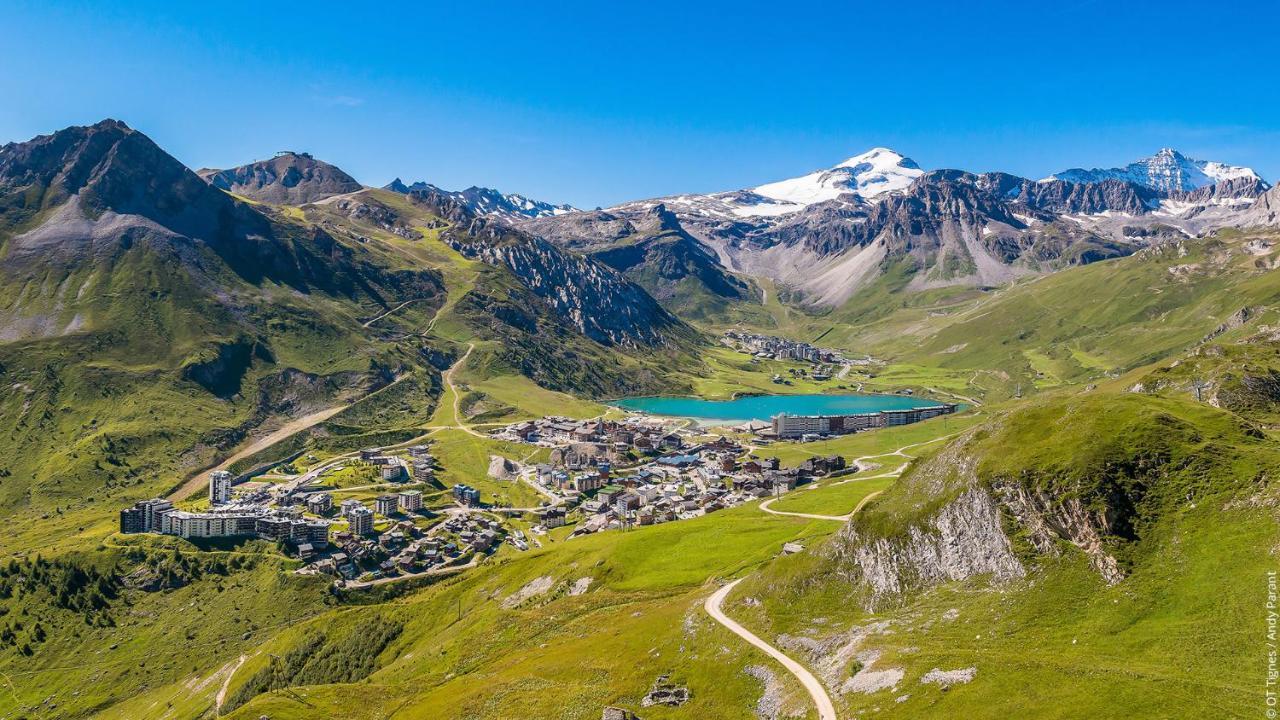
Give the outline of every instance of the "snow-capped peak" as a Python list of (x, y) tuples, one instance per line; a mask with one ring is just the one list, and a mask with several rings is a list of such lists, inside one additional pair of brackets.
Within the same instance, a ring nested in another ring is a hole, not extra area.
[(482, 215), (499, 217), (510, 221), (555, 216), (576, 211), (570, 204), (553, 204), (531, 199), (525, 196), (514, 193), (505, 194), (491, 188), (474, 186), (462, 191), (447, 191), (425, 182), (416, 182), (411, 185), (406, 185), (397, 177), (386, 189), (402, 193), (407, 193), (417, 190), (431, 190), (452, 198), (476, 213)]
[(894, 151), (886, 148), (873, 148), (867, 152), (851, 157), (832, 168), (818, 171), (799, 177), (758, 186), (751, 190), (756, 194), (779, 201), (804, 206), (834, 199), (844, 194), (854, 193), (866, 200), (886, 192), (904, 189), (924, 172), (916, 163)]
[(1142, 159), (1121, 168), (1087, 170), (1076, 168), (1054, 174), (1046, 179), (1057, 179), (1072, 182), (1097, 182), (1112, 179), (1130, 182), (1162, 192), (1184, 192), (1234, 179), (1261, 179), (1259, 175), (1250, 168), (1230, 165), (1218, 162), (1190, 159), (1172, 148), (1163, 148), (1150, 157)]

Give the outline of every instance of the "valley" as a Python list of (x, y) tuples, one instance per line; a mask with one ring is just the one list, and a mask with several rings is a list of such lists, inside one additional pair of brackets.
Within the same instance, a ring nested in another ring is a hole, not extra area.
[(1167, 151), (1115, 170), (1066, 170), (1043, 179), (926, 168), (884, 147), (798, 178), (723, 193), (674, 195), (588, 211), (479, 187), (450, 192), (425, 181), (375, 188), (306, 153), (289, 152), (236, 168), (191, 170), (126, 123), (109, 120), (0, 147), (0, 444), (0, 511), (9, 523), (0, 551), (0, 718), (594, 718), (1237, 717), (1263, 707), (1265, 688), (1245, 672), (1258, 660), (1266, 573), (1274, 568), (1280, 426), (1280, 229), (1266, 212), (1278, 192), (1251, 170)]

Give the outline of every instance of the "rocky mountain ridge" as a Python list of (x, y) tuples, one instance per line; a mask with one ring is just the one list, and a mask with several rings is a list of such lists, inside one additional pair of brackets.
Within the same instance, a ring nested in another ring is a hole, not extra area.
[(645, 288), (658, 300), (689, 308), (693, 299), (714, 302), (744, 300), (750, 294), (744, 282), (725, 270), (714, 255), (683, 227), (674, 213), (660, 204), (628, 220), (602, 210), (572, 213), (561, 223), (558, 218), (544, 218), (523, 223), (522, 228), (568, 249), (585, 254), (622, 273)]
[(464, 256), (507, 268), (533, 292), (582, 333), (599, 343), (631, 348), (679, 345), (697, 334), (659, 304), (641, 288), (613, 269), (580, 254), (565, 251), (555, 245), (493, 218), (479, 216), (453, 196), (429, 188), (410, 191), (408, 196), (453, 224), (442, 232), (441, 238)]
[(301, 205), (337, 195), (354, 192), (362, 189), (362, 185), (352, 177), (334, 165), (318, 160), (309, 154), (286, 151), (275, 154), (273, 158), (225, 170), (203, 169), (198, 174), (213, 186), (231, 193), (254, 200), (275, 204)]
[(994, 286), (1017, 277), (1128, 254), (1145, 245), (1171, 237), (1187, 237), (1249, 220), (1245, 213), (1270, 186), (1249, 169), (1190, 160), (1172, 150), (1155, 156), (1160, 162), (1140, 163), (1156, 180), (1136, 181), (1132, 173), (1099, 174), (1086, 180), (1054, 177), (1039, 181), (999, 172), (973, 173), (956, 170), (926, 171), (894, 151), (878, 148), (824, 171), (747, 190), (701, 195), (681, 195), (627, 203), (594, 213), (574, 213), (522, 223), (528, 229), (552, 240), (586, 248), (617, 241), (618, 228), (639, 222), (658, 207), (673, 214), (680, 228), (703, 245), (726, 271), (776, 281), (801, 303), (821, 308), (838, 306), (897, 266), (905, 266), (913, 290), (952, 285)]
[(557, 216), (578, 211), (568, 204), (553, 204), (528, 198), (522, 195), (513, 193), (505, 194), (493, 188), (473, 186), (461, 191), (448, 191), (426, 182), (417, 182), (407, 185), (397, 178), (383, 188), (406, 195), (416, 191), (434, 193), (452, 198), (477, 215), (495, 217), (508, 221)]
[(1240, 180), (1262, 182), (1261, 177), (1252, 169), (1218, 162), (1194, 160), (1171, 148), (1163, 148), (1151, 157), (1141, 159), (1122, 168), (1090, 169), (1075, 168), (1056, 173), (1046, 179), (1063, 180), (1075, 183), (1094, 183), (1106, 180), (1119, 180), (1164, 193), (1189, 192), (1230, 180)]

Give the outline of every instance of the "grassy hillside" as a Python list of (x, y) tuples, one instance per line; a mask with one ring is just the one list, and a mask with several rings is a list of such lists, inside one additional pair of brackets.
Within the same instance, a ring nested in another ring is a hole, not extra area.
[(1212, 237), (1186, 240), (1143, 250), (1133, 255), (1029, 279), (996, 289), (947, 288), (920, 292), (907, 291), (904, 277), (891, 270), (840, 308), (820, 315), (793, 310), (777, 316), (778, 322), (767, 329), (825, 345), (882, 357), (906, 385), (946, 384), (954, 392), (997, 399), (1078, 383), (1095, 381), (1179, 354), (1214, 331), (1243, 308), (1255, 308), (1251, 324), (1275, 324), (1274, 310), (1280, 287), (1272, 270), (1277, 258), (1276, 232), (1225, 230)]
[[(1273, 559), (1259, 550), (1280, 540), (1269, 510), (1277, 498), (1271, 478), (1280, 466), (1275, 444), (1242, 418), (1186, 399), (1127, 393), (1114, 386), (1092, 392), (1044, 399), (999, 416), (910, 471), (851, 522), (862, 536), (893, 538), (925, 523), (968, 486), (962, 478), (970, 460), (980, 488), (1012, 483), (1048, 493), (1060, 501), (1076, 498), (1114, 521), (1101, 546), (1117, 558), (1125, 577), (1109, 585), (1079, 548), (1061, 539), (1051, 554), (1035, 549), (1020, 522), (1005, 516), (1005, 530), (1028, 575), (999, 583), (983, 576), (917, 588), (869, 612), (858, 570), (832, 558), (839, 538), (818, 553), (778, 559), (737, 589), (729, 610), (763, 636), (789, 647), (827, 679), (839, 706), (851, 716), (877, 709), (878, 716), (1049, 717), (1233, 717), (1251, 714), (1263, 701), (1261, 686), (1244, 681), (1257, 654), (1264, 621), (1258, 609)], [(974, 674), (948, 689), (924, 680), (933, 670)]]

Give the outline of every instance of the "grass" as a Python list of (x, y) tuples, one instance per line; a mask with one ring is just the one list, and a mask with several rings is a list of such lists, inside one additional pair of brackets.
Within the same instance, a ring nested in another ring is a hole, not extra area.
[[(30, 594), (1, 601), (8, 623), (24, 617), (28, 625), (37, 617), (51, 639), (37, 646), (29, 659), (6, 648), (0, 652), (0, 672), (6, 680), (7, 692), (0, 693), (0, 714), (33, 717), (73, 717), (97, 714), (113, 704), (150, 692), (150, 712), (165, 711), (193, 717), (212, 699), (217, 683), (200, 683), (217, 668), (242, 652), (248, 652), (282, 626), (324, 609), (323, 579), (298, 577), (284, 571), (293, 566), (269, 554), (238, 554), (252, 564), (225, 574), (210, 573), (180, 588), (155, 592), (127, 591), (106, 614), (110, 624), (88, 623), (74, 611), (40, 605)], [(102, 565), (121, 561), (127, 569), (139, 564), (122, 551), (109, 548), (86, 561)], [(202, 564), (225, 554), (201, 552), (188, 554)], [(169, 539), (161, 539), (153, 552), (165, 554)], [(130, 717), (134, 710), (121, 708), (118, 717)]]
[[(772, 562), (736, 590), (727, 610), (764, 637), (803, 636), (840, 646), (855, 628), (875, 628), (855, 647), (862, 658), (875, 657), (873, 671), (899, 667), (905, 674), (896, 690), (839, 697), (842, 716), (857, 716), (879, 707), (878, 716), (1034, 717), (1227, 717), (1244, 716), (1263, 702), (1261, 687), (1247, 680), (1258, 646), (1247, 641), (1264, 626), (1258, 608), (1274, 558), (1256, 549), (1280, 542), (1280, 531), (1256, 508), (1276, 492), (1265, 480), (1280, 463), (1275, 447), (1232, 415), (1186, 401), (1099, 389), (1091, 394), (1049, 396), (993, 420), (962, 442), (979, 461), (975, 471), (982, 482), (1018, 482), (1061, 498), (1082, 497), (1088, 506), (1130, 521), (1134, 536), (1105, 538), (1104, 549), (1119, 559), (1127, 577), (1109, 586), (1073, 544), (1061, 542), (1058, 555), (1037, 553), (1007, 524), (1029, 577), (995, 585), (982, 576), (915, 589), (869, 612), (855, 570), (833, 555), (834, 545)], [(906, 542), (906, 528), (923, 524), (955, 490), (955, 448), (920, 462), (853, 521), (863, 542)], [(945, 691), (919, 681), (931, 669), (953, 670), (976, 667), (976, 679)], [(796, 495), (810, 510), (809, 496), (835, 492), (839, 485)]]
[[(314, 627), (337, 636), (374, 613), (406, 624), (400, 638), (378, 658), (379, 667), (364, 684), (311, 686), (262, 695), (228, 715), (234, 718), (287, 718), (339, 714), (345, 717), (453, 718), (499, 718), (522, 716), (595, 719), (604, 704), (620, 704), (639, 709), (639, 700), (660, 673), (691, 688), (694, 700), (680, 709), (649, 707), (645, 717), (675, 718), (691, 710), (712, 714), (754, 705), (763, 688), (741, 669), (768, 661), (707, 618), (699, 609), (710, 577), (730, 577), (770, 560), (787, 541), (811, 542), (831, 531), (830, 524), (764, 515), (750, 505), (694, 520), (547, 544), (543, 549), (512, 555), (476, 571), (387, 602), (333, 608), (316, 617), (278, 630), (254, 652), (229, 683), (232, 694), (273, 655), (282, 656)], [(153, 688), (104, 712), (105, 717), (151, 718), (168, 712), (165, 702), (202, 712), (212, 694), (175, 684)], [(552, 577), (553, 589), (517, 607), (504, 607), (504, 600), (537, 577)], [(786, 673), (778, 672), (786, 702), (804, 718), (808, 700)], [(595, 579), (588, 594), (568, 597), (567, 584), (583, 576)], [(193, 678), (211, 677), (213, 670), (191, 673)]]
[(432, 452), (438, 460), (441, 467), (437, 477), (448, 488), (458, 482), (468, 484), (480, 490), (482, 502), (505, 506), (522, 507), (534, 507), (546, 499), (526, 484), (515, 481), (496, 480), (487, 476), (491, 456), (499, 455), (518, 462), (545, 462), (549, 457), (550, 449), (477, 437), (461, 430), (445, 429), (432, 434)]
[[(894, 478), (876, 478), (874, 479), (857, 479), (828, 483), (814, 489), (802, 488), (785, 495), (770, 505), (770, 509), (777, 511), (842, 516), (851, 512), (866, 498), (875, 493), (882, 492), (894, 483)], [(881, 471), (877, 471), (869, 474), (876, 474)]]
[(471, 390), (480, 392), (515, 410), (501, 419), (509, 421), (539, 418), (550, 415), (559, 415), (577, 418), (597, 417), (607, 411), (607, 407), (594, 402), (578, 399), (569, 394), (548, 390), (540, 387), (524, 376), (516, 375), (506, 375), (476, 380), (466, 378), (464, 373), (464, 381)]

